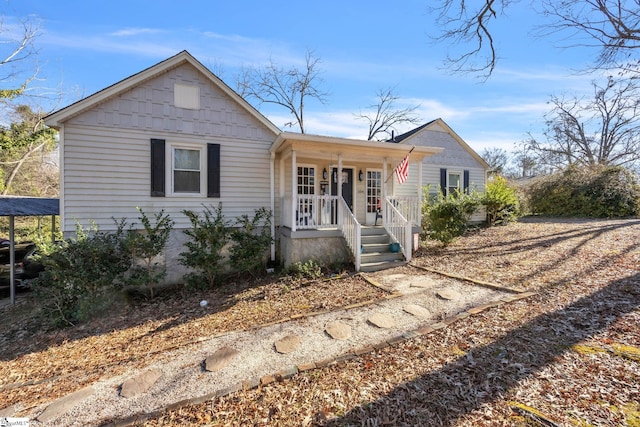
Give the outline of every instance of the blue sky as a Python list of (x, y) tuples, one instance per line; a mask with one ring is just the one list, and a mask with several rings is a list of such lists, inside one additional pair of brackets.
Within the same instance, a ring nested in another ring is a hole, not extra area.
[[(263, 66), (271, 60), (286, 68), (292, 65), (303, 66), (306, 50), (312, 50), (321, 61), (322, 88), (330, 93), (326, 105), (310, 102), (305, 109), (307, 133), (347, 137), (366, 138), (367, 124), (353, 116), (376, 102), (378, 90), (392, 87), (401, 100), (395, 105), (399, 108), (419, 105), (417, 112), (423, 123), (440, 117), (477, 151), (497, 147), (510, 151), (515, 143), (526, 138), (527, 132), (540, 133), (550, 94), (590, 94), (593, 76), (573, 73), (588, 64), (594, 53), (580, 49), (564, 50), (554, 47), (554, 40), (536, 39), (530, 34), (540, 17), (523, 2), (507, 16), (502, 17), (494, 30), (500, 57), (497, 69), (487, 82), (474, 75), (456, 75), (443, 68), (442, 62), (451, 46), (434, 43), (429, 36), (435, 34), (435, 18), (429, 7), (431, 0), (365, 1), (330, 0), (316, 1), (233, 1), (158, 0), (149, 1), (1, 0), (6, 30), (16, 18), (39, 20), (41, 36), (37, 39), (40, 87), (62, 87), (66, 95), (63, 106), (83, 96), (87, 96), (183, 50), (187, 50), (233, 87), (240, 66)], [(283, 110), (257, 107), (279, 127), (291, 119)]]

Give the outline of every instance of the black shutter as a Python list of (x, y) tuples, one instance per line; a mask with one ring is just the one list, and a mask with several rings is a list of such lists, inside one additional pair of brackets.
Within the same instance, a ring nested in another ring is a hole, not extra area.
[(447, 195), (447, 169), (445, 168), (441, 168), (440, 171), (440, 188), (443, 195)]
[(151, 139), (151, 197), (165, 197), (165, 140), (161, 139)]
[(468, 170), (464, 170), (463, 173), (463, 185), (464, 193), (469, 193), (470, 179), (470, 171)]
[(218, 198), (220, 197), (220, 144), (208, 144), (207, 153), (207, 197)]

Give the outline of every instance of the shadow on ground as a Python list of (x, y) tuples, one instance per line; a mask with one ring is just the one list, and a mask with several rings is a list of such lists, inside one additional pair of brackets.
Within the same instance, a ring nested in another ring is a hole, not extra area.
[[(640, 307), (640, 273), (616, 281), (592, 294), (580, 299), (563, 309), (542, 315), (487, 345), (476, 348), (436, 371), (400, 385), (381, 399), (367, 403), (352, 410), (340, 418), (326, 422), (324, 426), (361, 425), (454, 425), (466, 416), (483, 405), (502, 398), (508, 390), (552, 363), (573, 345), (591, 337), (605, 329), (622, 316)], [(541, 352), (531, 352), (532, 348), (545, 350)]]

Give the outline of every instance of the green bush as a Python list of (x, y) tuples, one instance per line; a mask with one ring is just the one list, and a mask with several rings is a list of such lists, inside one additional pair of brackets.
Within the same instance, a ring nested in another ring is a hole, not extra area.
[(485, 192), (481, 197), (481, 204), (486, 207), (487, 219), (487, 223), (492, 226), (498, 224), (508, 223), (516, 220), (520, 214), (520, 206), (519, 199), (516, 192), (516, 189), (510, 186), (505, 178), (501, 176), (496, 176), (489, 180), (486, 185)]
[(288, 269), (288, 274), (295, 277), (299, 278), (312, 279), (310, 280), (317, 279), (323, 276), (322, 267), (315, 261), (310, 259), (305, 262), (297, 262), (290, 265)]
[(192, 224), (192, 228), (183, 232), (190, 238), (185, 244), (187, 251), (180, 253), (179, 260), (181, 264), (196, 270), (184, 276), (187, 286), (201, 288), (214, 286), (217, 278), (223, 267), (222, 262), (224, 258), (222, 251), (229, 241), (230, 233), (229, 227), (222, 214), (222, 207), (220, 203), (217, 208), (205, 206), (201, 216), (190, 210), (183, 211)]
[(254, 275), (260, 271), (264, 271), (264, 260), (266, 252), (269, 248), (273, 240), (272, 240), (270, 227), (271, 223), (271, 212), (265, 208), (260, 208), (255, 210), (254, 217), (250, 218), (246, 214), (236, 218), (236, 228), (233, 228), (230, 232), (232, 243), (230, 250), (230, 260), (234, 271), (241, 273), (245, 272)]
[[(145, 286), (149, 289), (150, 297), (153, 298), (154, 294), (154, 286), (165, 277), (166, 272), (165, 268), (158, 268), (158, 261), (154, 262), (156, 258), (164, 249), (169, 238), (174, 222), (163, 210), (155, 214), (153, 224), (151, 219), (138, 207), (140, 215), (139, 219), (145, 229), (140, 231), (130, 229), (126, 235), (125, 246), (131, 255), (133, 264), (124, 279), (127, 285), (138, 286)], [(138, 264), (139, 260), (143, 264)]]
[(562, 172), (542, 178), (533, 184), (527, 191), (529, 208), (533, 214), (553, 216), (605, 218), (635, 216), (640, 214), (640, 186), (635, 175), (625, 168), (618, 166), (592, 166), (588, 167), (572, 167)]
[(126, 222), (117, 222), (117, 231), (112, 233), (100, 233), (95, 225), (86, 230), (77, 224), (75, 238), (47, 245), (40, 245), (40, 259), (45, 269), (33, 283), (33, 288), (43, 306), (43, 311), (55, 325), (70, 325), (87, 320), (93, 316), (102, 312), (111, 306), (112, 302), (118, 298), (122, 283), (118, 278), (131, 267), (131, 259), (124, 246)]
[(480, 198), (476, 193), (468, 194), (462, 193), (450, 194), (445, 197), (440, 193), (431, 203), (429, 211), (429, 229), (427, 233), (429, 238), (437, 240), (446, 245), (450, 243), (465, 232), (468, 226), (470, 217), (480, 205)]

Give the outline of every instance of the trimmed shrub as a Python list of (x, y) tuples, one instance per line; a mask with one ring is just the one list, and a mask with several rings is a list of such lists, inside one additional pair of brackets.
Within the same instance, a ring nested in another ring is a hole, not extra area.
[(230, 260), (234, 271), (241, 273), (245, 272), (254, 275), (260, 271), (264, 272), (264, 259), (267, 251), (272, 242), (271, 232), (270, 228), (272, 215), (270, 211), (263, 207), (255, 210), (254, 217), (250, 218), (246, 214), (236, 218), (236, 227), (231, 230), (230, 235), (233, 243), (229, 250), (230, 254)]
[(429, 211), (429, 227), (428, 234), (429, 238), (440, 241), (446, 246), (465, 232), (468, 227), (471, 215), (476, 211), (480, 204), (480, 199), (476, 192), (469, 194), (459, 193), (455, 194), (451, 194), (445, 197), (440, 193), (438, 197), (432, 201)]
[[(165, 268), (159, 268), (156, 258), (164, 249), (169, 238), (174, 222), (163, 210), (155, 214), (153, 221), (145, 214), (141, 208), (136, 207), (140, 214), (139, 218), (145, 230), (138, 231), (136, 230), (129, 230), (126, 236), (125, 246), (131, 255), (133, 264), (123, 280), (129, 285), (136, 286), (145, 286), (148, 288), (150, 297), (153, 298), (154, 294), (154, 286), (165, 277), (166, 272)], [(137, 262), (141, 260), (141, 264)]]
[(122, 219), (114, 233), (100, 233), (95, 225), (86, 230), (77, 224), (75, 238), (53, 244), (40, 246), (40, 259), (45, 269), (33, 283), (34, 291), (43, 305), (43, 312), (56, 326), (71, 325), (87, 320), (111, 307), (113, 302), (120, 298), (121, 282), (118, 278), (131, 267), (131, 259), (124, 245), (126, 223)]
[(589, 167), (571, 167), (563, 172), (545, 177), (534, 183), (527, 191), (529, 208), (532, 214), (553, 216), (605, 218), (635, 216), (640, 214), (640, 185), (631, 171), (619, 166), (591, 166)]
[(498, 224), (502, 224), (515, 221), (521, 213), (519, 199), (516, 192), (516, 189), (510, 186), (505, 178), (501, 176), (495, 176), (487, 182), (485, 192), (481, 197), (481, 203), (486, 209), (488, 225), (492, 226)]
[(201, 216), (190, 210), (182, 211), (190, 220), (193, 228), (183, 231), (190, 238), (185, 244), (187, 251), (180, 253), (179, 263), (195, 270), (184, 277), (187, 286), (199, 288), (211, 287), (216, 284), (216, 280), (223, 267), (222, 262), (224, 257), (222, 251), (229, 241), (230, 233), (229, 227), (222, 214), (222, 203), (215, 208), (205, 206)]

